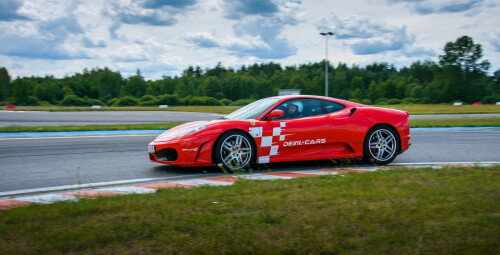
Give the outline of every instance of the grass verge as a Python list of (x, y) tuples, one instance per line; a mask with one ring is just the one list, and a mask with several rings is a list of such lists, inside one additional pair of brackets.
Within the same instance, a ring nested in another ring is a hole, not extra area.
[(440, 105), (381, 105), (378, 107), (384, 107), (396, 109), (406, 111), (413, 115), (432, 114), (470, 114), (493, 113), (500, 113), (500, 105), (464, 105), (458, 106), (448, 105), (444, 105), (438, 104)]
[(0, 246), (4, 254), (57, 254), (61, 253), (116, 254), (160, 253), (165, 254), (390, 254), (500, 254), (500, 166), (485, 168), (406, 169), (287, 180), (265, 181), (239, 181), (228, 187), (206, 186), (191, 190), (179, 188), (166, 189), (153, 194), (106, 197), (94, 200), (82, 200), (76, 203), (61, 202), (48, 206), (37, 205), (0, 212)]
[(410, 127), (414, 128), (421, 127), (500, 127), (500, 117), (492, 117), (490, 118), (455, 118), (433, 119), (410, 119)]
[[(207, 112), (223, 114), (228, 114), (240, 108), (239, 106), (175, 106), (166, 108), (150, 107), (103, 107), (98, 109), (94, 109), (90, 107), (63, 107), (53, 106), (51, 107), (18, 107), (18, 110), (45, 111), (175, 111), (198, 112)], [(415, 115), (426, 114), (468, 114), (491, 113), (500, 113), (500, 105), (464, 105), (460, 106), (446, 105), (375, 105), (377, 106), (397, 109), (407, 111), (411, 114)]]

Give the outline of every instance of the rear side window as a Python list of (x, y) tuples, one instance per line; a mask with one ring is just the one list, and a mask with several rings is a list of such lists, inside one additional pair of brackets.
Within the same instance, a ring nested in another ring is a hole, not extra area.
[(341, 104), (330, 101), (322, 100), (323, 108), (324, 113), (327, 114), (339, 111), (346, 108), (347, 107)]

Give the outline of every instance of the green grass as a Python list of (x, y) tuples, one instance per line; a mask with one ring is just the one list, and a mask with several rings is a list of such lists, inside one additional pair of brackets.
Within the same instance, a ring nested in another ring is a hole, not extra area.
[(203, 187), (195, 189), (173, 188), (146, 195), (131, 195), (85, 200), (76, 203), (62, 202), (51, 205), (37, 205), (0, 212), (0, 245), (2, 254), (58, 254), (62, 253), (107, 254), (140, 254), (147, 253), (176, 254), (500, 254), (500, 166), (487, 168), (463, 168), (396, 170), (273, 181), (238, 181), (235, 185), (227, 187)]
[[(239, 106), (172, 106), (167, 108), (149, 107), (103, 107), (99, 109), (94, 109), (90, 107), (63, 107), (53, 106), (51, 107), (18, 107), (19, 110), (44, 111), (176, 111), (199, 112), (209, 112), (223, 114), (228, 114), (240, 108)], [(445, 105), (440, 104), (438, 105), (377, 105), (375, 106), (392, 108), (407, 111), (411, 114), (457, 114), (492, 113), (500, 113), (500, 105), (469, 105), (455, 106), (447, 104)]]
[(484, 118), (459, 118), (427, 119), (410, 119), (410, 127), (414, 128), (421, 127), (500, 127), (500, 117), (486, 117)]
[(183, 124), (178, 122), (173, 122), (169, 123), (145, 124), (128, 124), (106, 125), (94, 125), (72, 126), (32, 126), (34, 127), (26, 126), (16, 126), (0, 127), (0, 133), (28, 132), (54, 132), (77, 131), (90, 131), (113, 130), (162, 130), (169, 129), (178, 125)]
[(377, 107), (384, 107), (397, 109), (401, 110), (406, 111), (413, 115), (430, 114), (469, 114), (492, 113), (500, 113), (500, 105), (469, 105), (455, 106), (447, 104), (446, 105), (441, 104), (437, 105), (381, 105)]

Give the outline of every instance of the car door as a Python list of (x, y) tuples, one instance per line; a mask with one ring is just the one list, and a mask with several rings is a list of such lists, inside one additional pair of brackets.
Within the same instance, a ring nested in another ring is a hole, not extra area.
[[(278, 119), (260, 121), (259, 126), (262, 127), (261, 152), (263, 158), (259, 158), (259, 163), (275, 162), (291, 160), (305, 160), (318, 158), (323, 152), (322, 147), (326, 144), (329, 137), (330, 128), (327, 114), (322, 114), (321, 101), (316, 99), (292, 99), (284, 102), (274, 109), (279, 109), (284, 111), (285, 115)], [(291, 113), (290, 108), (296, 106), (298, 113)]]
[(354, 118), (353, 115), (356, 111), (356, 109), (350, 109), (341, 104), (335, 102), (324, 100), (323, 103), (323, 109), (326, 114), (327, 112), (328, 120), (330, 127), (330, 135), (326, 147), (330, 152), (333, 157), (346, 157), (355, 156), (360, 153), (362, 153), (362, 145), (363, 137), (359, 135), (363, 133), (361, 129), (362, 125), (358, 125), (364, 120), (358, 118)]

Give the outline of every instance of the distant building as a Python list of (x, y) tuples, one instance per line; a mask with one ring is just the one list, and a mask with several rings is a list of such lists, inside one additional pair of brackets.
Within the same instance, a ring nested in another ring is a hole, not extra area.
[(279, 96), (296, 95), (300, 95), (301, 93), (301, 89), (282, 89), (284, 90), (279, 90), (278, 96), (279, 94)]

